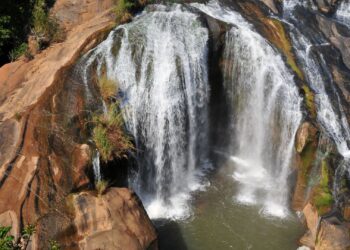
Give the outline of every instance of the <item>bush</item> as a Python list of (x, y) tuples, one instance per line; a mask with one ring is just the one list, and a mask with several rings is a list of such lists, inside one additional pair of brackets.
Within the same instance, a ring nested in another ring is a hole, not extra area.
[(99, 197), (104, 194), (108, 187), (108, 182), (104, 180), (100, 180), (95, 183), (95, 187)]
[(3, 250), (10, 250), (14, 249), (14, 238), (11, 234), (10, 236), (9, 233), (11, 229), (11, 227), (4, 227), (0, 226), (0, 249)]
[(47, 9), (46, 5), (45, 0), (36, 0), (35, 5), (33, 11), (33, 23), (32, 32), (38, 42), (40, 50), (44, 48), (48, 45), (53, 42), (59, 42), (64, 40), (64, 36), (63, 31), (55, 18), (50, 16)]
[(117, 2), (114, 10), (115, 12), (116, 18), (116, 22), (119, 23), (124, 23), (129, 21), (132, 17), (130, 13), (130, 11), (135, 5), (135, 3), (131, 2), (128, 0), (117, 0)]
[(50, 240), (49, 243), (49, 250), (60, 250), (60, 247), (57, 241), (53, 240)]
[(31, 57), (28, 51), (28, 45), (25, 43), (23, 43), (17, 47), (10, 52), (9, 56), (11, 61), (15, 61), (16, 60), (22, 56), (25, 55), (25, 56), (30, 58)]
[(133, 145), (129, 137), (125, 134), (124, 129), (124, 123), (123, 118), (121, 113), (118, 109), (118, 103), (114, 103), (109, 106), (107, 114), (94, 114), (92, 119), (94, 124), (93, 135), (93, 140), (97, 148), (100, 153), (102, 160), (106, 162), (110, 160), (114, 157), (119, 158), (126, 157), (126, 153), (130, 150), (134, 149)]
[(102, 97), (105, 101), (109, 101), (113, 96), (115, 96), (118, 91), (118, 86), (117, 82), (113, 81), (114, 80), (108, 79), (105, 75), (101, 77), (100, 77), (98, 81), (98, 83), (100, 91)]

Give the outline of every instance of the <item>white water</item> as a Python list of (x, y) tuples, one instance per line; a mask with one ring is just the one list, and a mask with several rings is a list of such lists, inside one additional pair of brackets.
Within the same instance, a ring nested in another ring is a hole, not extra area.
[(350, 25), (350, 2), (347, 0), (343, 0), (340, 4), (336, 12), (335, 17), (341, 22), (346, 25)]
[(208, 31), (203, 27), (195, 14), (186, 11), (179, 4), (171, 7), (159, 6), (153, 6), (154, 11), (146, 11), (136, 18), (132, 23), (120, 26), (110, 33), (109, 37), (92, 52), (86, 67), (90, 67), (96, 61), (99, 73), (105, 66), (107, 76), (118, 82), (121, 93), (121, 104), (127, 128), (134, 136), (138, 150), (136, 154), (139, 168), (130, 179), (131, 185), (141, 197), (148, 213), (151, 218), (163, 218), (178, 219), (185, 218), (190, 215), (190, 208), (188, 204), (190, 197), (190, 192), (200, 188), (201, 184), (199, 178), (201, 170), (207, 159), (208, 112), (207, 107), (209, 95), (209, 90), (207, 70), (207, 51)]
[(93, 163), (93, 169), (95, 181), (96, 182), (100, 181), (102, 179), (100, 165), (100, 154), (97, 150), (95, 155), (94, 155), (92, 163)]
[[(312, 50), (318, 46), (328, 46), (329, 44), (323, 41), (318, 44), (314, 44), (293, 26), (293, 31), (291, 35), (294, 47), (299, 60), (302, 65), (308, 82), (310, 86), (315, 93), (315, 100), (317, 111), (317, 118), (324, 130), (335, 143), (340, 154), (345, 158), (350, 158), (350, 149), (347, 144), (347, 141), (350, 137), (350, 128), (340, 103), (338, 99), (336, 102), (338, 107), (334, 107), (326, 90), (326, 83), (322, 76), (325, 72), (322, 72), (322, 65), (324, 69), (328, 67), (321, 54), (319, 59), (312, 56)], [(292, 14), (290, 17), (293, 22), (299, 22)], [(332, 90), (337, 97), (338, 95), (331, 82)], [(335, 111), (338, 110), (338, 113)]]
[(295, 135), (302, 118), (300, 107), (302, 99), (299, 97), (298, 90), (291, 74), (279, 54), (253, 28), (240, 14), (228, 9), (223, 9), (217, 2), (211, 1), (208, 5), (192, 4), (197, 8), (213, 17), (234, 25), (232, 29), (226, 34), (226, 40), (223, 59), (227, 62), (224, 71), (224, 84), (228, 97), (232, 104), (232, 155), (231, 160), (235, 162), (236, 168), (232, 177), (240, 184), (239, 189), (235, 198), (238, 202), (246, 204), (258, 204), (262, 205), (261, 213), (279, 217), (286, 217), (288, 213), (288, 188), (287, 179), (289, 175)]

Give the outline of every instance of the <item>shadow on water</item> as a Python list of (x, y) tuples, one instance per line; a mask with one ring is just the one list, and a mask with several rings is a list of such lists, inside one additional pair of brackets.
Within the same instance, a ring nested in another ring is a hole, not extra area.
[(173, 221), (163, 220), (156, 220), (158, 221), (154, 221), (154, 223), (157, 229), (158, 237), (159, 249), (162, 250), (188, 250), (188, 248), (184, 239), (180, 228), (177, 222)]

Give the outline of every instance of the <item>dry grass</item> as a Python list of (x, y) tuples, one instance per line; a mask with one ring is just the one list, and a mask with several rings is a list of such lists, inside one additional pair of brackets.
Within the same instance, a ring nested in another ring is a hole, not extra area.
[(96, 146), (100, 153), (102, 160), (106, 162), (115, 158), (127, 157), (127, 152), (134, 149), (133, 145), (129, 137), (125, 134), (124, 129), (124, 123), (123, 118), (118, 108), (118, 103), (110, 104), (107, 114), (95, 114), (93, 117), (93, 122), (95, 126), (93, 130), (93, 140)]
[(100, 180), (96, 182), (95, 185), (96, 190), (99, 197), (103, 195), (106, 191), (108, 187), (108, 182), (104, 180)]
[(107, 78), (106, 75), (104, 75), (98, 79), (98, 84), (102, 98), (106, 101), (107, 101), (111, 100), (109, 99), (115, 96), (118, 91), (118, 85), (116, 81), (112, 80)]

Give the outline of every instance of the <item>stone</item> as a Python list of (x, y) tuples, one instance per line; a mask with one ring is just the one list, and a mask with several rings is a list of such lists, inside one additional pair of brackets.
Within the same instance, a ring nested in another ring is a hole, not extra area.
[(90, 250), (101, 249), (107, 250), (120, 249), (136, 250), (149, 249), (158, 249), (157, 244), (157, 235), (152, 223), (148, 217), (137, 195), (125, 188), (109, 188), (105, 194), (98, 196), (93, 192), (82, 192), (73, 196), (69, 201), (74, 208), (74, 216), (73, 224), (76, 229), (76, 238), (80, 240), (78, 249)]
[(319, 231), (317, 239), (318, 239), (316, 245), (315, 250), (345, 250), (349, 249), (350, 245), (349, 230), (344, 224), (333, 224), (329, 223), (326, 219), (322, 220)]

